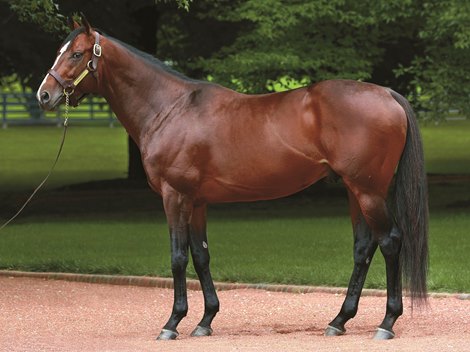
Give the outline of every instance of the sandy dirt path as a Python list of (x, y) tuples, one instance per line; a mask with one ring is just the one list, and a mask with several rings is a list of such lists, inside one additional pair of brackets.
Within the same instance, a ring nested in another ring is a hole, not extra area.
[(78, 351), (270, 351), (470, 351), (470, 300), (459, 299), (454, 296), (446, 298), (431, 298), (428, 310), (410, 312), (409, 301), (405, 300), (406, 309), (404, 315), (397, 323), (395, 329), (398, 338), (390, 341), (374, 341), (370, 339), (385, 313), (385, 297), (363, 297), (357, 317), (347, 325), (348, 331), (346, 336), (329, 338), (323, 336), (324, 328), (336, 314), (343, 300), (341, 294), (319, 293), (300, 294), (271, 292), (251, 289), (224, 291), (219, 292), (221, 311), (213, 322), (214, 336), (207, 338), (190, 338), (189, 334), (201, 318), (203, 310), (202, 292), (189, 290), (189, 313), (179, 326), (180, 337), (175, 341), (154, 341), (170, 312), (173, 293), (170, 289), (107, 285), (25, 278), (0, 277), (0, 351)]

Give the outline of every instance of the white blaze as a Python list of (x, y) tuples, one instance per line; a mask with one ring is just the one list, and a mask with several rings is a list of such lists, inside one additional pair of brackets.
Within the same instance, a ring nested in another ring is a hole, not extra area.
[[(61, 57), (65, 52), (68, 48), (70, 44), (70, 41), (69, 41), (60, 49), (59, 54), (56, 59), (54, 63), (51, 68), (52, 70), (55, 67)], [(40, 101), (40, 93), (44, 84), (45, 84), (48, 74), (46, 74), (37, 92), (37, 100)]]

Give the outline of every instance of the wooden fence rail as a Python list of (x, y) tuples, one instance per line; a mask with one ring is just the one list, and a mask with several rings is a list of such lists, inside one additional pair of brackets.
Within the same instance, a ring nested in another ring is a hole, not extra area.
[[(34, 93), (0, 93), (0, 114), (3, 128), (5, 128), (9, 125), (29, 125), (52, 124), (60, 124), (64, 111), (64, 106), (62, 105), (54, 112), (45, 112), (40, 109)], [(116, 118), (109, 106), (103, 98), (95, 97), (86, 97), (77, 108), (70, 108), (69, 114), (70, 121), (95, 121), (108, 122), (111, 127), (117, 122)]]

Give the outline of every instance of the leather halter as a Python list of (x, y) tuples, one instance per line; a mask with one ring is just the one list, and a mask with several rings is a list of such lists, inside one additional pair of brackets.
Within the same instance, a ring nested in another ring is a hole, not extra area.
[(64, 95), (72, 95), (75, 89), (78, 85), (90, 72), (96, 77), (95, 73), (97, 69), (98, 60), (102, 53), (101, 47), (99, 43), (100, 39), (100, 34), (97, 32), (95, 32), (95, 43), (93, 47), (93, 51), (91, 60), (89, 60), (85, 68), (74, 81), (73, 79), (65, 80), (56, 70), (50, 69), (48, 72), (63, 88)]

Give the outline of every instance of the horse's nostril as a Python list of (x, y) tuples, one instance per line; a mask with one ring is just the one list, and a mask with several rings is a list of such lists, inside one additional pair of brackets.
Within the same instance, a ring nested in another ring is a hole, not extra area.
[(42, 103), (46, 103), (50, 100), (50, 96), (48, 92), (47, 91), (43, 91), (41, 94), (41, 101)]

